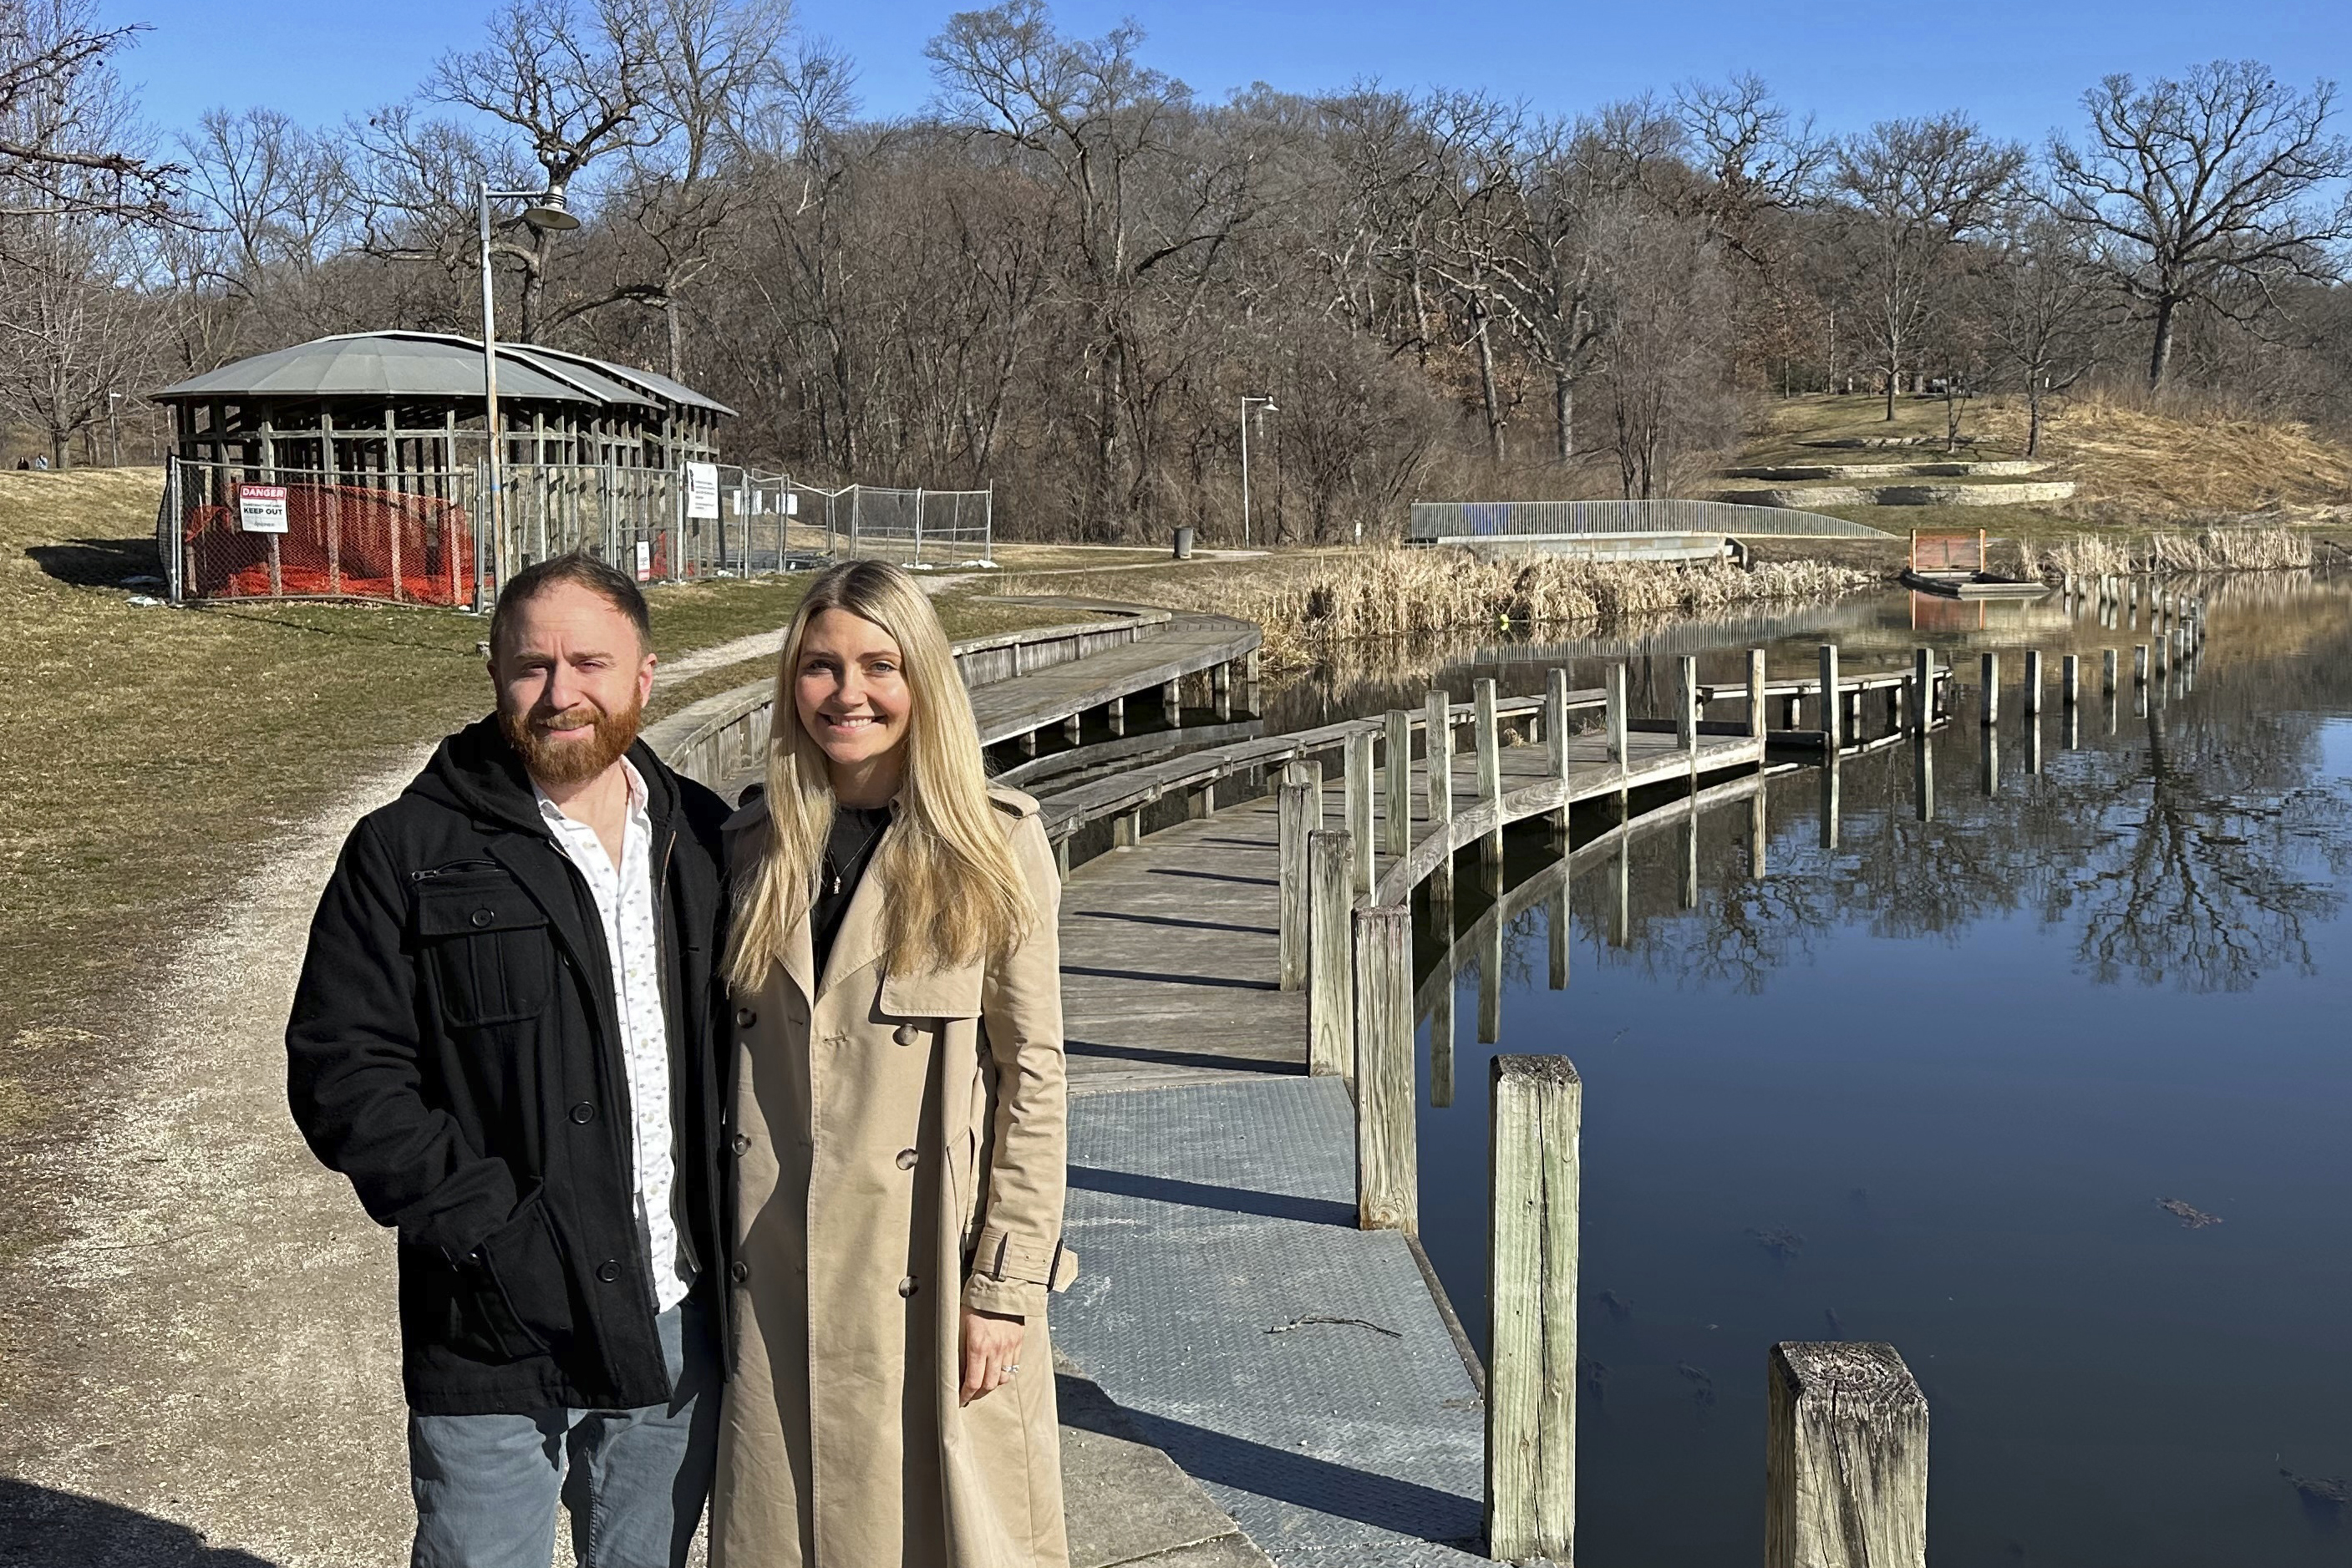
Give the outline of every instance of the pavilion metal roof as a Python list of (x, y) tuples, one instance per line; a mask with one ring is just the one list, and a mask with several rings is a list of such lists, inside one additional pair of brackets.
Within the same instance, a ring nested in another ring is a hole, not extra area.
[[(160, 400), (272, 398), (436, 399), (479, 397), (482, 391), (482, 356), (478, 339), (405, 330), (333, 335), (247, 358), (182, 381), (153, 394)], [(667, 378), (537, 345), (499, 344), (499, 392), (502, 399), (579, 403), (593, 407), (687, 405), (730, 414), (733, 411)]]

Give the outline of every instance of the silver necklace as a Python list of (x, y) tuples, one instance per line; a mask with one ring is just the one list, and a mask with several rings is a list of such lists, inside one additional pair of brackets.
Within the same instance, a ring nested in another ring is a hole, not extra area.
[(824, 868), (828, 879), (828, 896), (837, 896), (841, 894), (844, 873), (846, 865), (856, 863), (887, 829), (889, 823), (886, 821), (883, 824), (869, 831), (856, 851), (846, 857), (844, 864), (836, 865), (829, 844), (823, 859)]

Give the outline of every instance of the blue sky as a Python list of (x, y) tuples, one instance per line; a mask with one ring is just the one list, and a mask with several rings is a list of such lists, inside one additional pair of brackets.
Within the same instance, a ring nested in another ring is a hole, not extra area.
[[(2260, 3), (1982, 0), (1968, 5), (1826, 4), (1507, 4), (1498, 0), (1255, 0), (1060, 1), (1054, 13), (1064, 31), (1096, 34), (1131, 16), (1149, 34), (1144, 57), (1213, 99), (1255, 80), (1305, 92), (1374, 76), (1396, 87), (1479, 87), (1564, 113), (1689, 78), (1754, 69), (1828, 131), (1853, 130), (1885, 117), (1964, 107), (1994, 132), (2032, 141), (2074, 121), (2081, 90), (2112, 70), (2155, 75), (2215, 57), (2258, 57), (2294, 82), (2352, 77), (2352, 4), (2336, 0)], [(152, 26), (123, 64), (153, 123), (176, 130), (210, 105), (271, 105), (309, 122), (328, 122), (407, 94), (437, 53), (478, 41), (488, 5), (433, 0), (320, 10), (276, 0), (100, 0), (107, 20)], [(919, 110), (931, 89), (921, 47), (954, 6), (801, 0), (802, 26), (838, 44), (856, 61), (866, 111), (892, 116)]]

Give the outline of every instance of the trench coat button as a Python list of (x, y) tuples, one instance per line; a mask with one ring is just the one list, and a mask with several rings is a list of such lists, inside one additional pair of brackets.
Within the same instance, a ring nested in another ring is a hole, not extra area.
[(896, 1043), (903, 1047), (914, 1044), (919, 1037), (919, 1032), (913, 1022), (902, 1022), (894, 1032), (893, 1037)]
[(740, 1283), (747, 1279), (750, 1272), (747, 1262), (738, 1260), (730, 1264), (729, 1270), (730, 1278), (734, 1281)]
[(470, 917), (470, 924), (478, 928), (488, 926), (495, 918), (494, 912), (487, 907), (473, 912)]
[(903, 1298), (910, 1298), (916, 1293), (919, 1288), (918, 1282), (914, 1277), (908, 1276), (901, 1279), (898, 1286), (898, 1293)]
[(748, 1008), (740, 1008), (735, 1014), (735, 1025), (740, 1028), (748, 1028), (756, 1021), (756, 1011)]
[(896, 1163), (901, 1170), (912, 1169), (918, 1163), (919, 1157), (917, 1150), (910, 1148), (901, 1149), (896, 1157)]
[(572, 1106), (569, 1113), (570, 1120), (576, 1124), (585, 1125), (593, 1119), (595, 1113), (593, 1103), (583, 1101)]
[(751, 1141), (749, 1136), (739, 1133), (731, 1138), (731, 1147), (734, 1154), (740, 1156), (749, 1150)]
[(610, 1283), (617, 1281), (621, 1274), (621, 1269), (616, 1261), (608, 1260), (597, 1266), (596, 1276), (602, 1282)]

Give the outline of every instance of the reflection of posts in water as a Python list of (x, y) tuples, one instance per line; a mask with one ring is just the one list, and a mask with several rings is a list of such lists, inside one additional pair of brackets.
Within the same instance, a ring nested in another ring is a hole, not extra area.
[(1749, 797), (1749, 856), (1751, 879), (1761, 881), (1766, 877), (1769, 832), (1767, 797), (1764, 789), (1760, 787)]
[(1828, 852), (1839, 848), (1840, 835), (1841, 786), (1839, 760), (1832, 754), (1820, 769), (1819, 821), (1821, 847)]
[(1999, 706), (2000, 656), (1996, 651), (1982, 653), (1980, 662), (1981, 700), (1980, 723), (1989, 728), (1997, 725)]
[(2109, 647), (2103, 650), (2102, 671), (2102, 689), (2105, 694), (2115, 694), (2119, 688), (2119, 653), (2116, 648)]
[(1307, 835), (1323, 825), (1319, 766), (1312, 762), (1295, 760), (1285, 766), (1277, 796), (1280, 894), (1280, 952), (1279, 982), (1283, 990), (1297, 991), (1303, 987), (1307, 970), (1308, 891)]
[(1681, 749), (1690, 756), (1692, 769), (1696, 772), (1699, 711), (1699, 699), (1696, 657), (1684, 654), (1679, 660), (1675, 695), (1676, 706), (1675, 716), (1677, 743)]
[(1916, 737), (1914, 747), (1915, 802), (1918, 821), (1931, 823), (1935, 817), (1934, 757), (1932, 733), (1922, 729)]
[(2148, 679), (2149, 668), (2149, 650), (2147, 644), (2134, 644), (2133, 651), (2133, 682), (2136, 686), (2144, 686)]
[(1309, 833), (1309, 1072), (1314, 1075), (1352, 1077), (1353, 1041), (1351, 967), (1352, 847), (1346, 829), (1318, 829)]
[(2027, 771), (2029, 775), (2039, 775), (2042, 771), (2042, 733), (2039, 716), (2028, 720), (2025, 728)]
[(1486, 1392), (1486, 1530), (1488, 1555), (1497, 1561), (1573, 1561), (1576, 1407), (1580, 1377), (1577, 1347), (1581, 1083), (1570, 1061), (1561, 1056), (1496, 1056), (1490, 1067), (1490, 1211), (1488, 1255), (1488, 1375)]
[(1385, 715), (1383, 800), (1386, 819), (1382, 835), (1384, 848), (1391, 855), (1402, 857), (1410, 851), (1412, 815), (1412, 715), (1404, 710), (1391, 710)]
[(1475, 685), (1475, 723), (1478, 796), (1481, 806), (1493, 809), (1496, 824), (1481, 841), (1482, 862), (1498, 866), (1502, 859), (1503, 839), (1500, 813), (1501, 787), (1496, 684), (1491, 678), (1480, 678)]
[(2146, 718), (2149, 712), (2149, 690), (2146, 683), (2136, 685), (2134, 695), (2134, 710), (2136, 716)]
[(1935, 652), (1929, 647), (1917, 647), (1914, 653), (1912, 715), (1914, 727), (1923, 732), (1933, 727), (1936, 712), (1935, 671)]
[(1454, 1066), (1455, 1022), (1454, 976), (1449, 969), (1433, 998), (1429, 1026), (1431, 1061), (1430, 1102), (1433, 1108), (1451, 1108), (1454, 1099)]
[(2063, 748), (2070, 751), (2080, 748), (2080, 717), (2078, 706), (2071, 706), (2065, 709), (2064, 718)]
[(1820, 725), (1825, 752), (1832, 755), (1840, 748), (1843, 705), (1840, 697), (1839, 649), (1835, 643), (1820, 644), (1818, 665), (1822, 695)]
[(1478, 994), (1477, 1040), (1480, 1044), (1498, 1044), (1501, 1006), (1504, 925), (1498, 901), (1496, 908), (1490, 910), (1481, 924), (1478, 959), (1479, 977)]
[(1344, 756), (1345, 811), (1342, 825), (1349, 831), (1352, 854), (1351, 884), (1357, 895), (1369, 895), (1374, 884), (1375, 845), (1373, 814), (1375, 779), (1373, 731), (1360, 727), (1348, 736)]
[(1549, 956), (1549, 988), (1560, 991), (1568, 986), (1570, 965), (1570, 880), (1563, 868), (1559, 876), (1558, 884), (1549, 897), (1547, 913)]
[[(1557, 665), (1548, 670), (1543, 724), (1549, 777), (1564, 781), (1568, 772), (1568, 707), (1569, 671)], [(1564, 844), (1570, 823), (1570, 810), (1564, 789), (1560, 806), (1549, 816), (1555, 849)]]
[(1753, 648), (1748, 653), (1748, 735), (1752, 739), (1762, 739), (1767, 734), (1767, 716), (1765, 712), (1766, 664), (1767, 656), (1764, 649)]
[(1685, 910), (1696, 909), (1698, 901), (1699, 831), (1699, 811), (1695, 794), (1686, 808), (1685, 830), (1682, 835), (1679, 900), (1679, 908)]
[(2040, 650), (2027, 650), (2024, 654), (2023, 685), (2021, 693), (2021, 713), (2029, 717), (2038, 716), (2042, 710), (2042, 657)]
[(1927, 1560), (1928, 1410), (1920, 1388), (1892, 1344), (1843, 1342), (1777, 1343), (1769, 1354), (1766, 1568), (1864, 1568), (1880, 1564), (1919, 1568)]
[(1353, 911), (1359, 1228), (1417, 1231), (1417, 1164), (1410, 909), (1400, 905), (1369, 905)]
[(1982, 730), (1980, 754), (1980, 783), (1984, 793), (1989, 797), (1997, 795), (1999, 790), (1999, 730), (1995, 727), (1989, 727)]
[(2062, 708), (2071, 716), (2080, 703), (2080, 657), (2075, 653), (2063, 654), (2060, 685)]
[(1630, 859), (1627, 846), (1622, 841), (1612, 860), (1612, 874), (1614, 899), (1610, 939), (1612, 946), (1622, 948), (1630, 942)]

